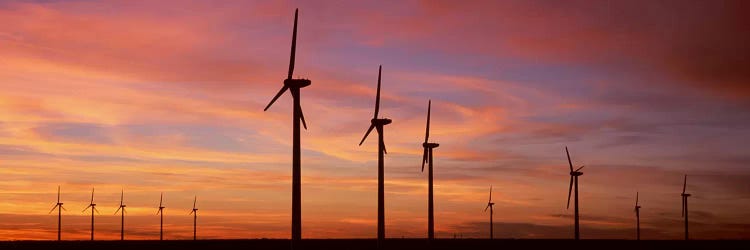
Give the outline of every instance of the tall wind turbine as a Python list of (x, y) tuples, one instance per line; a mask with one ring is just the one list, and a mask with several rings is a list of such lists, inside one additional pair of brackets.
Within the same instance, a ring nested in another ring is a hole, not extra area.
[(63, 210), (68, 211), (63, 207), (63, 203), (60, 202), (60, 186), (58, 186), (58, 190), (57, 201), (56, 205), (50, 210), (49, 214), (50, 214), (56, 209), (58, 209), (58, 225), (57, 240), (60, 241), (61, 239), (61, 211)]
[(637, 228), (637, 240), (640, 240), (640, 209), (641, 207), (638, 202), (638, 191), (637, 193), (635, 205), (635, 206), (634, 210), (636, 215), (637, 225), (636, 230)]
[(163, 191), (160, 196), (160, 203), (158, 208), (157, 215), (160, 215), (160, 240), (163, 240), (163, 211), (165, 207), (163, 205)]
[(438, 147), (440, 145), (437, 143), (432, 143), (428, 142), (429, 137), (431, 101), (431, 99), (428, 103), (428, 109), (426, 131), (425, 140), (422, 145), (424, 149), (422, 165), (422, 172), (424, 171), (425, 163), (428, 163), (428, 219), (428, 239), (433, 241), (434, 237), (434, 214), (433, 191), (433, 149)]
[(380, 246), (385, 237), (384, 201), (384, 156), (387, 152), (384, 142), (383, 127), (393, 121), (387, 118), (378, 118), (380, 99), (380, 92), (381, 80), (382, 64), (379, 68), (377, 89), (375, 107), (374, 115), (371, 121), (371, 125), (362, 139), (359, 144), (361, 146), (362, 144), (374, 128), (377, 130), (379, 138), (378, 157), (378, 225), (377, 223), (378, 246)]
[(96, 208), (96, 204), (93, 202), (94, 198), (94, 188), (92, 188), (92, 192), (90, 204), (81, 212), (84, 212), (90, 208), (91, 208), (91, 239), (93, 242), (94, 238), (94, 214), (99, 212)]
[(297, 24), (298, 10), (295, 10), (295, 16), (288, 76), (284, 81), (284, 85), (281, 89), (265, 108), (264, 112), (288, 89), (293, 97), (293, 140), (292, 199), (292, 238), (293, 242), (301, 240), (301, 157), (300, 134), (300, 120), (305, 129), (307, 129), (300, 103), (300, 89), (307, 86), (311, 85), (310, 79), (293, 79), (296, 45), (297, 29)]
[(190, 213), (190, 214), (194, 215), (194, 240), (196, 240), (197, 224), (197, 213), (198, 209), (196, 208), (197, 196), (195, 196), (194, 203), (192, 210)]
[(484, 211), (486, 212), (488, 208), (490, 211), (490, 239), (493, 239), (494, 234), (493, 229), (494, 231), (493, 216), (494, 210), (493, 210), (495, 203), (494, 204), (491, 200), (492, 196), (492, 186), (490, 186), (489, 199), (487, 205), (487, 206)]
[(684, 179), (683, 190), (681, 194), (682, 198), (682, 216), (684, 217), (685, 235), (685, 240), (689, 240), (688, 227), (688, 197), (692, 195), (688, 193), (686, 193), (686, 176), (685, 174)]
[(579, 227), (579, 215), (578, 180), (579, 175), (580, 176), (584, 174), (580, 170), (585, 166), (582, 166), (575, 170), (573, 168), (569, 153), (567, 147), (565, 147), (567, 158), (569, 163), (571, 180), (570, 178), (569, 193), (567, 207), (568, 209), (570, 205), (571, 190), (572, 191), (575, 182), (575, 196), (574, 198), (575, 214), (574, 218), (575, 222), (575, 240), (580, 240)]
[(116, 215), (119, 211), (121, 214), (121, 240), (124, 240), (124, 219), (126, 211), (126, 209), (125, 211), (126, 206), (123, 202), (124, 194), (124, 190), (122, 190), (121, 193), (121, 199), (120, 204), (118, 208), (115, 212), (114, 214)]

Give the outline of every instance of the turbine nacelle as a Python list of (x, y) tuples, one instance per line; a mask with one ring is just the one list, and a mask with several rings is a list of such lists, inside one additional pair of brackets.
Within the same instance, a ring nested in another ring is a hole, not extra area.
[(570, 172), (570, 175), (573, 176), (579, 176), (583, 175), (583, 172), (575, 171), (574, 172)]
[(371, 124), (374, 126), (382, 126), (387, 125), (393, 122), (391, 121), (393, 120), (386, 118), (373, 118), (375, 119), (371, 119)]
[(439, 144), (437, 143), (424, 143), (421, 145), (425, 148), (435, 148), (439, 147)]
[(311, 85), (311, 81), (308, 79), (285, 79), (284, 82), (284, 86), (290, 88), (303, 88)]
[(688, 197), (692, 195), (687, 193), (686, 193), (682, 193), (681, 196), (686, 197)]

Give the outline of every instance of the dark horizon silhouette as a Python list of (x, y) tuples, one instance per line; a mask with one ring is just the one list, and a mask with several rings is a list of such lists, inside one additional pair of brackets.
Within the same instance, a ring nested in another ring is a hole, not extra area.
[(300, 100), (300, 89), (311, 85), (311, 81), (307, 79), (293, 79), (294, 66), (296, 49), (298, 9), (295, 9), (294, 23), (290, 59), (287, 79), (284, 80), (284, 85), (281, 89), (264, 109), (264, 111), (268, 110), (271, 106), (285, 91), (289, 90), (293, 98), (293, 141), (292, 180), (292, 220), (291, 233), (293, 242), (301, 239), (301, 153), (300, 130), (300, 120), (306, 130), (307, 128), (303, 113), (301, 109)]

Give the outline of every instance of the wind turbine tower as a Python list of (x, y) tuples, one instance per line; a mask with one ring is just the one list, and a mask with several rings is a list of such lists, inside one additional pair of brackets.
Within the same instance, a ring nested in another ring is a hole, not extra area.
[(575, 227), (575, 240), (580, 240), (579, 227), (579, 198), (578, 193), (579, 195), (578, 184), (578, 177), (584, 174), (580, 170), (585, 166), (582, 166), (575, 170), (573, 170), (572, 162), (570, 157), (569, 152), (567, 147), (565, 147), (567, 157), (569, 164), (570, 169), (570, 173), (571, 179), (570, 177), (569, 193), (567, 207), (568, 209), (570, 205), (571, 192), (575, 183), (575, 195), (574, 199), (575, 213), (574, 219)]
[(96, 209), (96, 205), (93, 201), (94, 197), (94, 188), (92, 188), (92, 193), (90, 203), (82, 212), (84, 212), (90, 208), (91, 208), (91, 234), (90, 238), (93, 242), (94, 238), (94, 214), (100, 212)]
[(486, 212), (488, 208), (490, 211), (490, 239), (492, 240), (494, 236), (494, 231), (493, 233), (494, 228), (493, 219), (494, 207), (495, 203), (492, 202), (492, 186), (490, 186), (489, 199), (487, 205), (487, 206), (484, 211)]
[(160, 240), (163, 240), (163, 211), (165, 207), (163, 205), (163, 191), (160, 196), (160, 203), (158, 208), (157, 215), (160, 215)]
[(116, 215), (119, 211), (121, 215), (121, 240), (124, 240), (124, 219), (126, 212), (126, 206), (123, 202), (124, 196), (124, 190), (122, 190), (121, 193), (121, 197), (120, 204), (118, 208), (115, 212), (114, 214)]
[(422, 145), (424, 150), (422, 163), (422, 167), (421, 171), (424, 172), (425, 163), (428, 163), (428, 240), (434, 240), (434, 214), (433, 191), (433, 149), (438, 147), (440, 145), (437, 143), (432, 143), (428, 142), (430, 129), (430, 122), (431, 100), (428, 103), (428, 109), (426, 129), (425, 139)]
[(380, 99), (380, 89), (382, 66), (380, 66), (379, 69), (375, 108), (374, 115), (371, 121), (371, 125), (362, 139), (359, 144), (361, 146), (373, 129), (376, 129), (378, 133), (379, 144), (378, 149), (378, 222), (377, 226), (378, 246), (380, 248), (385, 237), (384, 201), (384, 156), (387, 152), (384, 142), (383, 127), (393, 121), (387, 118), (378, 118)]
[(197, 224), (197, 213), (198, 209), (196, 208), (197, 196), (195, 196), (194, 203), (192, 210), (190, 213), (190, 214), (194, 215), (194, 229), (193, 240), (196, 240)]
[(289, 67), (287, 79), (284, 80), (284, 85), (265, 108), (265, 112), (285, 91), (289, 90), (293, 98), (293, 139), (292, 184), (292, 242), (298, 242), (301, 238), (301, 153), (300, 130), (300, 120), (305, 129), (307, 129), (306, 123), (302, 111), (300, 103), (300, 89), (311, 85), (310, 79), (293, 79), (296, 45), (298, 10), (295, 10), (295, 15), (293, 32)]
[(63, 203), (61, 202), (60, 201), (60, 186), (58, 186), (57, 202), (55, 206), (50, 210), (49, 214), (50, 214), (56, 209), (58, 209), (58, 225), (57, 240), (60, 241), (61, 239), (61, 211), (63, 210), (68, 211), (63, 207)]

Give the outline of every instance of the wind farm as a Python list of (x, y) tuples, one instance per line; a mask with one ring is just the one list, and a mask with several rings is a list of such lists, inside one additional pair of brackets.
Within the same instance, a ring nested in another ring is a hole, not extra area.
[[(750, 123), (747, 60), (746, 3), (739, 1), (648, 2), (644, 1), (487, 1), (323, 2), (193, 1), (8, 1), (0, 5), (0, 25), (0, 165), (0, 249), (525, 249), (548, 248), (603, 249), (744, 249), (750, 247), (749, 152), (745, 149)], [(679, 209), (676, 204), (680, 175), (683, 180)]]

